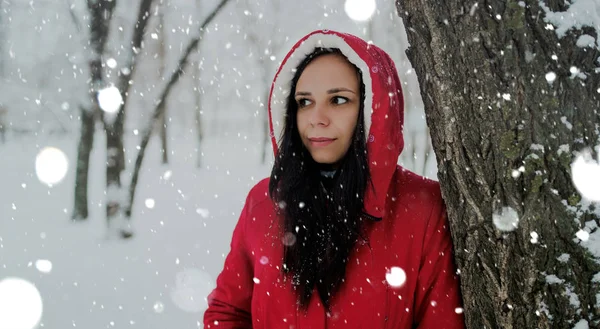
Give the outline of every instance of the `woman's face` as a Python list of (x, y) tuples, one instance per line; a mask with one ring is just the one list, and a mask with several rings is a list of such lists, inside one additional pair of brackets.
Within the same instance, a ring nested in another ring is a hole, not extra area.
[(303, 143), (317, 163), (336, 165), (345, 155), (351, 145), (359, 114), (360, 102), (359, 78), (355, 68), (343, 56), (336, 54), (327, 54), (318, 57), (308, 64), (302, 73), (297, 83), (295, 97), (298, 108), (297, 117), (298, 130)]

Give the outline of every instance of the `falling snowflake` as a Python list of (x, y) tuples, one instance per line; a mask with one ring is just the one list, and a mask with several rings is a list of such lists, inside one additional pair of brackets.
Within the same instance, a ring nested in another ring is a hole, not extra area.
[(37, 177), (42, 182), (49, 185), (53, 185), (63, 180), (67, 173), (68, 169), (68, 161), (64, 152), (59, 149), (52, 147), (46, 147), (39, 152), (36, 158), (35, 165)]
[(192, 313), (196, 313), (202, 311), (208, 306), (207, 297), (214, 287), (214, 283), (210, 276), (203, 271), (196, 269), (186, 269), (177, 273), (175, 277), (175, 287), (171, 289), (170, 293), (171, 299), (175, 305), (184, 311)]
[(150, 198), (149, 198), (145, 200), (145, 206), (150, 209), (153, 209), (155, 205), (155, 203), (154, 199)]
[(164, 304), (162, 302), (158, 301), (154, 304), (153, 308), (156, 313), (162, 313), (164, 310)]
[(52, 261), (40, 259), (36, 261), (35, 265), (38, 270), (43, 273), (50, 273), (52, 269)]
[(397, 288), (403, 286), (406, 281), (406, 274), (404, 270), (402, 268), (398, 267), (391, 267), (391, 269), (386, 273), (385, 277), (388, 284), (392, 287)]
[(593, 160), (590, 151), (583, 151), (571, 165), (571, 173), (573, 182), (576, 188), (583, 197), (594, 202), (600, 202), (600, 151), (598, 161)]
[(344, 7), (346, 13), (352, 20), (361, 22), (369, 20), (375, 12), (376, 8), (376, 4), (375, 0), (346, 0)]
[(18, 278), (7, 278), (0, 281), (0, 329), (17, 328), (32, 329), (37, 328), (42, 316), (43, 308), (43, 304), (41, 296), (37, 288), (31, 282)]
[(518, 226), (519, 218), (517, 212), (513, 208), (509, 207), (503, 207), (501, 210), (493, 214), (492, 217), (493, 222), (497, 229), (503, 231), (507, 231), (507, 232), (515, 230)]
[(112, 86), (101, 90), (98, 93), (97, 98), (100, 108), (104, 111), (108, 113), (116, 113), (120, 108), (123, 101), (122, 97), (117, 87)]
[(282, 240), (283, 244), (286, 246), (293, 246), (296, 242), (296, 236), (294, 233), (290, 232), (286, 232)]

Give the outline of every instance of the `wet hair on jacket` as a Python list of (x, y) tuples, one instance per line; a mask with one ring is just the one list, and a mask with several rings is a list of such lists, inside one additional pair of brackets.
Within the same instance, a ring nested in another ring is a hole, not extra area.
[(355, 66), (360, 82), (360, 105), (358, 122), (354, 132), (351, 146), (332, 177), (325, 177), (321, 172), (332, 168), (315, 162), (302, 142), (298, 131), (296, 115), (298, 108), (295, 98), (296, 86), (302, 72), (317, 57), (328, 54), (336, 54), (345, 57), (338, 48), (317, 48), (299, 64), (292, 80), (290, 93), (287, 100), (286, 114), (283, 134), (279, 140), (278, 151), (270, 177), (269, 190), (271, 199), (278, 205), (279, 216), (283, 219), (284, 257), (282, 270), (292, 281), (300, 307), (306, 310), (315, 287), (325, 307), (329, 310), (332, 298), (337, 290), (343, 283), (350, 254), (357, 241), (363, 237), (363, 221), (369, 216), (364, 213), (364, 197), (367, 187), (371, 182), (369, 170), (365, 136), (364, 115), (365, 86), (362, 80), (362, 72)]

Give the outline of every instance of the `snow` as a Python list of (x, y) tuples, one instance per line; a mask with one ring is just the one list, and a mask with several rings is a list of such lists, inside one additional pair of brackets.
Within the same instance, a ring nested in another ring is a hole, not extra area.
[(530, 240), (531, 243), (534, 244), (538, 243), (539, 234), (538, 236), (537, 232), (530, 232), (531, 239)]
[(114, 86), (109, 86), (98, 91), (98, 97), (97, 95), (99, 105), (102, 110), (108, 113), (112, 114), (117, 112), (121, 106), (123, 102), (122, 97), (118, 88)]
[(577, 322), (573, 328), (574, 329), (589, 329), (589, 325), (587, 320), (583, 319), (581, 319), (581, 320)]
[(376, 9), (376, 4), (375, 0), (346, 0), (345, 2), (344, 9), (347, 15), (352, 19), (356, 21), (361, 22), (368, 21), (373, 15)]
[(575, 290), (571, 283), (566, 283), (565, 286), (565, 292), (569, 298), (570, 304), (577, 309), (577, 313), (581, 312), (580, 307), (580, 303), (581, 305), (578, 295), (573, 291)]
[[(89, 196), (91, 214), (87, 222), (72, 223), (69, 218), (73, 201), (74, 168), (70, 168), (62, 182), (51, 188), (38, 180), (33, 170), (37, 149), (49, 144), (64, 151), (69, 162), (74, 163), (76, 158), (77, 136), (52, 136), (24, 137), (0, 146), (0, 158), (12, 160), (0, 162), (0, 180), (3, 184), (0, 194), (0, 212), (4, 215), (0, 224), (0, 280), (9, 277), (18, 278), (32, 283), (40, 293), (43, 303), (42, 328), (69, 328), (75, 326), (92, 329), (111, 327), (117, 328), (196, 327), (206, 304), (205, 299), (223, 265), (224, 257), (229, 250), (231, 235), (249, 189), (261, 178), (269, 175), (269, 163), (260, 166), (260, 148), (257, 142), (240, 138), (207, 139), (203, 147), (203, 166), (200, 170), (195, 167), (195, 146), (184, 139), (172, 139), (171, 150), (179, 156), (171, 157), (171, 164), (163, 167), (157, 140), (151, 141), (140, 179), (140, 187), (134, 207), (134, 238), (128, 241), (106, 240), (104, 183), (105, 138), (98, 134), (91, 157)], [(133, 159), (137, 136), (131, 134), (126, 141), (128, 161)], [(145, 206), (145, 199), (155, 199), (155, 207), (150, 209)], [(35, 311), (31, 302), (22, 311)], [(162, 179), (166, 172), (171, 172), (169, 180)], [(7, 294), (0, 293), (0, 300)], [(0, 321), (7, 319), (0, 314)]]
[[(586, 26), (591, 27), (596, 29), (597, 35), (600, 34), (600, 6), (596, 0), (572, 0), (566, 12), (553, 12), (547, 7), (543, 1), (539, 1), (540, 6), (543, 8), (546, 14), (543, 20), (554, 25), (556, 34), (560, 38), (564, 37), (568, 31), (575, 29), (579, 30)], [(600, 46), (597, 39), (596, 44)]]
[(556, 73), (552, 72), (547, 72), (549, 73), (546, 73), (545, 77), (547, 81), (551, 84), (555, 80), (557, 76), (556, 77)]
[(68, 159), (63, 151), (54, 147), (45, 147), (37, 154), (35, 162), (35, 171), (37, 176), (40, 181), (50, 186), (54, 185), (62, 181), (66, 175), (69, 168)]
[(559, 261), (565, 263), (569, 261), (570, 257), (570, 255), (565, 253), (561, 254), (557, 259)]
[(562, 153), (566, 153), (568, 154), (570, 150), (570, 145), (566, 144), (562, 144), (561, 146), (560, 144), (558, 151), (557, 149), (557, 154), (560, 155), (564, 154)]
[(559, 284), (564, 283), (564, 280), (563, 280), (559, 278), (555, 275), (546, 275), (546, 282), (549, 284)]
[(28, 281), (20, 278), (9, 277), (4, 279), (0, 280), (0, 328), (5, 329), (33, 329), (37, 327), (40, 321), (42, 314), (42, 299), (38, 290), (35, 285)]
[(519, 217), (517, 212), (513, 208), (509, 207), (504, 207), (492, 215), (492, 220), (497, 229), (508, 232), (514, 230), (518, 227)]
[(576, 237), (582, 241), (584, 242), (588, 240), (590, 236), (591, 235), (587, 232), (583, 230), (580, 230), (576, 233)]
[(394, 266), (394, 267), (389, 268), (391, 269), (386, 273), (385, 278), (387, 282), (391, 287), (398, 288), (403, 286), (406, 281), (406, 273), (402, 268)]
[(583, 150), (576, 158), (571, 165), (571, 174), (574, 185), (581, 195), (587, 200), (595, 202), (600, 202), (600, 153), (597, 161), (593, 159), (590, 150)]
[(48, 260), (42, 259), (38, 259), (35, 263), (35, 265), (38, 270), (39, 271), (43, 273), (50, 273), (52, 269), (52, 262)]

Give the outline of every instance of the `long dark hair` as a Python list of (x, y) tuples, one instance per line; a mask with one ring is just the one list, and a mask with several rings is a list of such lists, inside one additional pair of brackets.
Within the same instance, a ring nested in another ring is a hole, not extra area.
[(283, 272), (291, 279), (298, 296), (298, 302), (303, 309), (307, 308), (315, 286), (324, 305), (328, 310), (333, 295), (343, 282), (349, 257), (358, 239), (362, 237), (364, 200), (365, 191), (370, 181), (365, 138), (364, 111), (365, 88), (360, 70), (356, 67), (360, 88), (360, 105), (358, 122), (354, 132), (352, 144), (339, 165), (333, 178), (329, 178), (329, 189), (325, 188), (321, 171), (325, 167), (315, 162), (302, 142), (298, 131), (296, 115), (298, 108), (295, 98), (296, 86), (302, 72), (311, 61), (320, 56), (327, 54), (343, 55), (338, 48), (317, 48), (306, 57), (297, 68), (291, 84), (291, 89), (287, 102), (285, 126), (270, 178), (269, 191), (271, 199), (279, 205), (279, 214), (283, 219), (283, 230), (282, 235), (284, 247)]

